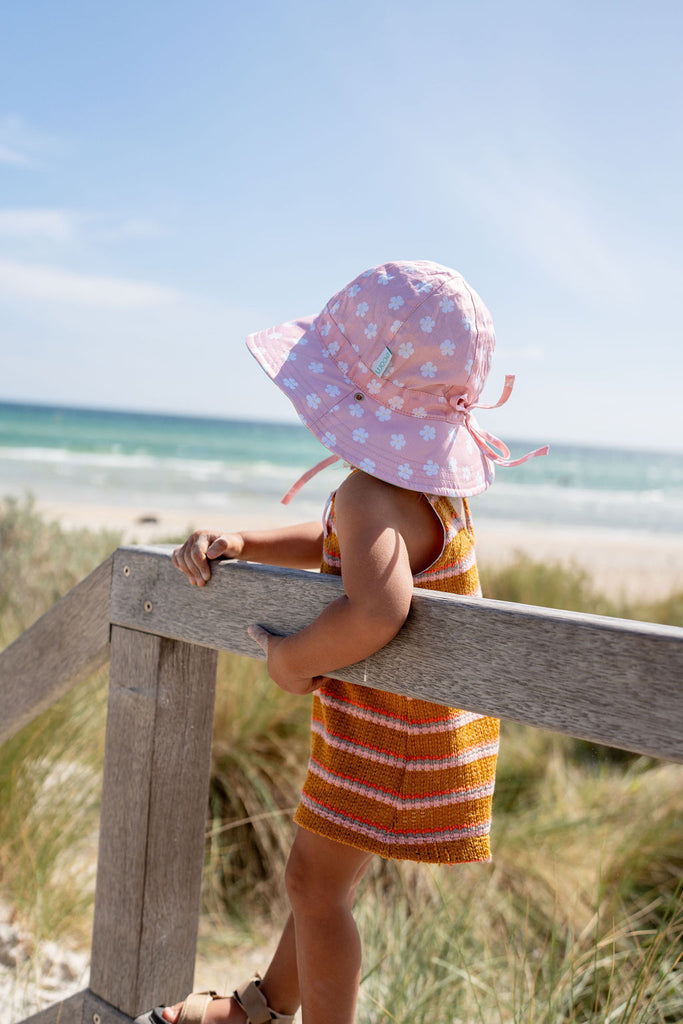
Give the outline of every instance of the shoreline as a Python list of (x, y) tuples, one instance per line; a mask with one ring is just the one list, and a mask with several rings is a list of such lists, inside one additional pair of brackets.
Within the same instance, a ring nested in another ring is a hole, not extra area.
[[(656, 600), (683, 589), (683, 534), (653, 534), (578, 526), (571, 528), (535, 523), (521, 523), (488, 519), (480, 515), (475, 522), (478, 559), (481, 566), (504, 566), (523, 554), (536, 561), (559, 564), (585, 571), (598, 591), (613, 599)], [(194, 528), (216, 526), (226, 531), (242, 529), (247, 525), (253, 529), (278, 528), (307, 518), (302, 508), (277, 506), (269, 512), (247, 509), (223, 513), (201, 507), (161, 508), (152, 501), (146, 506), (107, 505), (37, 500), (35, 507), (45, 519), (56, 521), (65, 529), (113, 530), (120, 533), (124, 544), (166, 543), (184, 538)]]

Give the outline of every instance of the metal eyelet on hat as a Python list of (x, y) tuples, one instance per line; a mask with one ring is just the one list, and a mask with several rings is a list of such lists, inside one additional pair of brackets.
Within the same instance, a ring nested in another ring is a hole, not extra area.
[(361, 392), (356, 392), (353, 398), (357, 401), (362, 401), (364, 400), (364, 396)]

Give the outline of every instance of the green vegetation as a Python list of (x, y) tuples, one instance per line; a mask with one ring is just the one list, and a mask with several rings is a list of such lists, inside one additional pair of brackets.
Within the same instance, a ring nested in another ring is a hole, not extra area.
[[(366, 949), (358, 1024), (475, 1024), (673, 1024), (683, 1019), (683, 908), (683, 768), (505, 722), (494, 808), (493, 863), (453, 868), (377, 863), (361, 892), (357, 911)], [(204, 878), (205, 943), (213, 949), (223, 932), (226, 946), (235, 946), (235, 933), (258, 942), (258, 924), (282, 920), (284, 899), (280, 878), (292, 832), (291, 817), (305, 769), (308, 746), (308, 702), (283, 693), (269, 682), (262, 663), (221, 655)], [(98, 673), (0, 748), (0, 895), (34, 936), (86, 949), (91, 922), (106, 695), (106, 673)], [(8, 643), (118, 546), (117, 535), (65, 531), (41, 520), (29, 503), (6, 502), (0, 509), (0, 645)], [(483, 573), (487, 597), (683, 624), (683, 594), (636, 608), (616, 607), (594, 591), (584, 573), (520, 558), (511, 566)]]

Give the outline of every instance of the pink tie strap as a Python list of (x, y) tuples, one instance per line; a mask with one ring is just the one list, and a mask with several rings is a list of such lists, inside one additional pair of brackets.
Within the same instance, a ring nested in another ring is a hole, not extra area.
[(480, 449), (488, 459), (496, 465), (506, 467), (518, 466), (532, 458), (548, 454), (549, 446), (545, 445), (517, 459), (510, 459), (510, 451), (503, 441), (483, 429), (474, 421), (471, 413), (473, 409), (495, 409), (506, 403), (512, 392), (515, 379), (515, 375), (506, 375), (503, 391), (498, 401), (492, 404), (469, 404), (466, 395), (461, 395), (451, 404), (454, 409), (463, 415), (466, 428)]
[(288, 505), (292, 499), (305, 484), (316, 474), (339, 460), (339, 456), (332, 455), (323, 460), (307, 471), (293, 484), (281, 500), (281, 504)]

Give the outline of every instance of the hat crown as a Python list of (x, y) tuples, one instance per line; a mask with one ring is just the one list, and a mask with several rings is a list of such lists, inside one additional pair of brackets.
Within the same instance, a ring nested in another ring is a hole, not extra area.
[(332, 298), (315, 322), (329, 355), (348, 378), (361, 388), (366, 384), (381, 402), (379, 391), (401, 388), (410, 404), (424, 396), (431, 406), (434, 401), (443, 402), (462, 393), (474, 402), (481, 392), (491, 365), (495, 341), (491, 316), (481, 299), (457, 271), (429, 261), (396, 262), (383, 264), (361, 274)]

